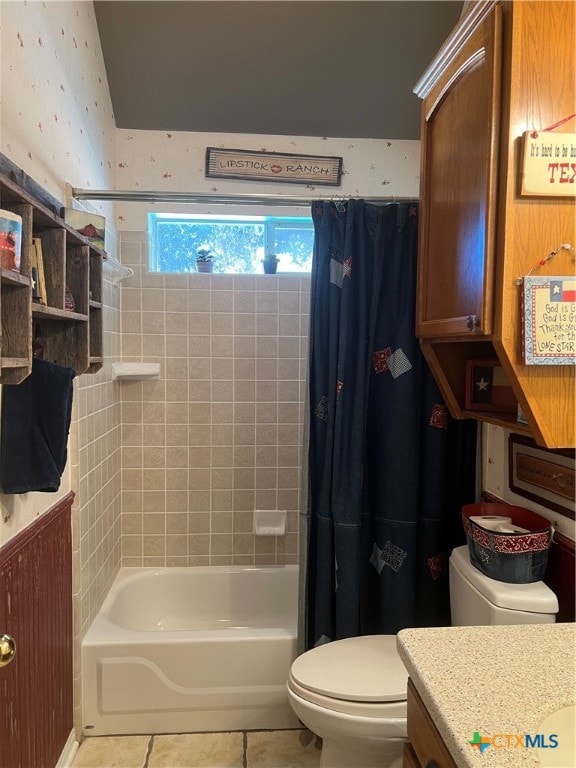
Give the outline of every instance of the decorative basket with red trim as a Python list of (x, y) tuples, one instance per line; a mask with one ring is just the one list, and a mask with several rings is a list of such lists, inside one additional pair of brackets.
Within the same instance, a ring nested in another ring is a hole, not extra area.
[[(554, 529), (547, 519), (527, 509), (511, 505), (492, 503), (466, 504), (462, 509), (462, 520), (467, 540), (471, 563), (487, 576), (496, 580), (509, 583), (530, 583), (542, 580), (546, 571), (549, 547), (552, 541)], [(528, 533), (504, 532), (488, 529), (469, 518), (482, 516), (501, 516), (510, 517), (513, 525), (526, 529)]]

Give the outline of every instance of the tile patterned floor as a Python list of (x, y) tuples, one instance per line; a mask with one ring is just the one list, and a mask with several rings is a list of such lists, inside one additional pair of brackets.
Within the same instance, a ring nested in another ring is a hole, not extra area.
[(75, 757), (72, 768), (318, 768), (320, 759), (320, 749), (316, 739), (309, 731), (296, 729), (279, 731), (252, 731), (219, 733), (131, 736), (89, 737), (83, 741)]

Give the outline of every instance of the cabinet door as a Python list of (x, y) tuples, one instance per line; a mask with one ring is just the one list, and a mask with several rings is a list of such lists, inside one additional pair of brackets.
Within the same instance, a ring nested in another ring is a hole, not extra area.
[(416, 755), (410, 743), (406, 743), (404, 746), (403, 757), (403, 763), (402, 768), (421, 768), (420, 764)]
[[(411, 679), (409, 679), (407, 693), (407, 727), (409, 741), (418, 764), (426, 768), (456, 768), (456, 764), (446, 746), (429, 713), (421, 699)], [(407, 768), (413, 768), (408, 761)]]
[(448, 59), (425, 98), (423, 106), (421, 182), (422, 213), (420, 235), (417, 336), (436, 337), (466, 334), (490, 334), (492, 330), (496, 195), (501, 78), (501, 9), (497, 5)]

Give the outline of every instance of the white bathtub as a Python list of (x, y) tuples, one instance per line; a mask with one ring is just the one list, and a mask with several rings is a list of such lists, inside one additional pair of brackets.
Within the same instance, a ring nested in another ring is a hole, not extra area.
[(257, 567), (122, 568), (82, 643), (82, 679), (83, 727), (85, 735), (141, 734), (288, 728), (300, 726), (289, 705), (286, 690), (287, 673), (296, 654), (297, 566)]

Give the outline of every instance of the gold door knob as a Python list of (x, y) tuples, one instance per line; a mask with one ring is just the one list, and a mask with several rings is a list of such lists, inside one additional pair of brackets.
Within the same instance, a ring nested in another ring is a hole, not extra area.
[(16, 653), (16, 644), (13, 638), (6, 634), (0, 634), (0, 667), (7, 666), (13, 659)]

